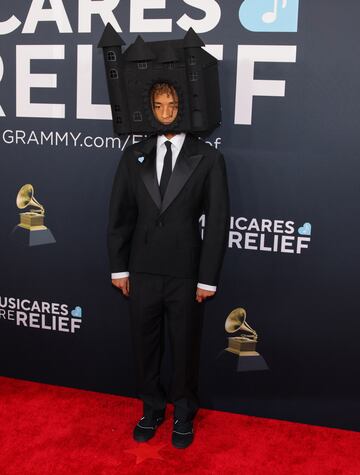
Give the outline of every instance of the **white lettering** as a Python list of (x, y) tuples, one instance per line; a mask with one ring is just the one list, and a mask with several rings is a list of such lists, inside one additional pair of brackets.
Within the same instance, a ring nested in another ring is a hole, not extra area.
[(121, 141), (119, 137), (106, 137), (105, 146), (107, 148), (116, 148), (114, 147), (120, 148), (121, 146)]
[(80, 328), (81, 320), (82, 319), (72, 318), (70, 321), (71, 333), (74, 333), (75, 331), (75, 329), (79, 329)]
[(261, 231), (263, 232), (267, 231), (267, 232), (271, 233), (272, 223), (270, 219), (263, 219), (262, 222), (261, 227)]
[(253, 96), (274, 96), (278, 97), (285, 96), (285, 81), (273, 80), (254, 80), (254, 68), (255, 62), (296, 62), (296, 46), (280, 45), (238, 45), (236, 88), (234, 124), (252, 125), (252, 114)]
[[(295, 240), (295, 236), (282, 236), (281, 243), (281, 252), (286, 253), (294, 253), (294, 249), (292, 249), (293, 245), (293, 241)], [(291, 246), (290, 248), (288, 247)]]
[(0, 23), (0, 35), (5, 35), (10, 33), (16, 30), (21, 24), (21, 23), (18, 19), (18, 18), (13, 15), (8, 20), (2, 21)]
[(45, 133), (46, 132), (41, 131), (41, 143), (43, 144), (47, 142), (50, 142), (50, 145), (53, 145), (54, 134), (51, 130), (47, 136)]
[(285, 225), (285, 229), (286, 228), (288, 229), (284, 231), (288, 234), (293, 234), (295, 230), (294, 227), (294, 222), (292, 221), (286, 221)]
[(69, 332), (69, 329), (67, 328), (69, 323), (69, 318), (67, 317), (59, 317), (58, 320), (58, 330), (64, 332)]
[(301, 249), (303, 249), (308, 248), (308, 244), (307, 244), (310, 240), (310, 238), (308, 237), (298, 237), (296, 249), (296, 253), (299, 254), (301, 253)]
[(37, 143), (35, 144), (38, 145), (39, 145), (39, 142), (37, 138), (36, 133), (35, 131), (31, 131), (27, 141), (27, 144), (29, 144), (33, 142)]
[(75, 136), (71, 131), (70, 134), (70, 135), (73, 141), (73, 143), (75, 147), (77, 146), (77, 142), (79, 138), (81, 135), (81, 133), (79, 133)]
[(39, 314), (33, 313), (29, 313), (29, 327), (41, 328), (40, 327), (39, 320), (40, 316)]
[(92, 45), (78, 45), (77, 85), (77, 119), (88, 119), (111, 120), (111, 109), (109, 104), (92, 104), (92, 53), (93, 49)]
[(16, 111), (18, 117), (30, 117), (65, 118), (65, 104), (30, 103), (31, 88), (57, 88), (57, 74), (31, 74), (30, 67), (32, 59), (64, 59), (64, 45), (17, 45), (16, 64), (17, 73), (16, 76)]
[(242, 238), (242, 234), (237, 231), (230, 231), (229, 234), (229, 247), (232, 248), (235, 244), (237, 248), (241, 248), (241, 243), (240, 245)]
[(12, 144), (14, 142), (14, 138), (13, 131), (8, 129), (6, 131), (5, 129), (2, 135), (2, 139), (4, 143), (8, 144)]
[(266, 251), (272, 251), (272, 248), (270, 247), (266, 247), (265, 244), (265, 234), (260, 234), (260, 243), (259, 250)]
[(41, 316), (41, 328), (44, 329), (51, 330), (53, 329), (51, 325), (49, 326), (46, 325), (46, 316), (47, 315), (43, 314)]
[(198, 33), (202, 33), (207, 32), (215, 28), (219, 22), (221, 17), (221, 9), (218, 3), (214, 0), (184, 0), (185, 3), (203, 11), (206, 15), (200, 19), (194, 19), (185, 14), (177, 21), (177, 25), (185, 31), (187, 31), (191, 27)]
[(255, 233), (245, 233), (245, 243), (244, 245), (245, 249), (250, 249), (255, 250), (257, 249), (256, 244), (256, 240), (257, 234)]
[(241, 221), (244, 221), (245, 223), (249, 220), (246, 219), (248, 218), (240, 217), (236, 219), (235, 224), (236, 228), (240, 230), (246, 230), (246, 225), (242, 226), (240, 224)]
[(144, 10), (149, 9), (164, 9), (166, 6), (166, 0), (130, 0), (130, 32), (172, 32), (172, 18), (162, 19), (144, 19)]
[(16, 130), (16, 135), (15, 133), (16, 140), (15, 138), (16, 142), (17, 143), (21, 142), (25, 145), (26, 144), (25, 140), (26, 134), (26, 132), (22, 130)]
[(33, 0), (28, 13), (22, 32), (25, 33), (34, 33), (36, 30), (38, 22), (42, 21), (45, 22), (56, 22), (60, 34), (61, 33), (71, 33), (72, 29), (62, 1), (63, 0), (48, 0), (52, 8), (44, 9), (42, 8), (46, 0)]
[(16, 325), (20, 325), (27, 326), (27, 315), (26, 313), (21, 311), (17, 311), (16, 314)]
[[(60, 143), (65, 142), (65, 146), (68, 146), (68, 133), (66, 132), (62, 135), (58, 132), (56, 132), (55, 135), (55, 141), (57, 145)], [(58, 311), (54, 311), (53, 313), (58, 313)], [(55, 305), (59, 305), (57, 304), (52, 304)]]
[(279, 235), (275, 234), (274, 235), (274, 239), (273, 250), (274, 252), (278, 252), (278, 245)]
[(9, 320), (13, 320), (11, 321), (15, 320), (15, 311), (13, 310), (8, 310), (8, 311), (7, 319)]
[(64, 315), (68, 315), (69, 313), (68, 309), (68, 305), (66, 304), (61, 304), (60, 309), (61, 307), (61, 314)]
[(104, 139), (101, 137), (95, 137), (95, 139), (93, 141), (94, 146), (97, 148), (102, 148), (104, 145)]
[(122, 32), (121, 28), (116, 19), (112, 11), (119, 5), (120, 0), (79, 0), (79, 12), (78, 29), (79, 33), (91, 33), (91, 20), (93, 15), (99, 15), (101, 18), (104, 24), (110, 23), (117, 32)]
[(250, 230), (254, 230), (259, 232), (260, 230), (258, 223), (256, 218), (252, 218), (252, 219), (249, 224), (247, 229)]
[[(4, 66), (3, 61), (0, 55), (0, 83), (3, 77), (4, 71)], [(2, 108), (0, 104), (0, 117), (4, 117), (5, 115), (3, 108)]]
[(284, 221), (282, 220), (274, 220), (274, 232), (277, 233), (283, 233), (283, 227)]

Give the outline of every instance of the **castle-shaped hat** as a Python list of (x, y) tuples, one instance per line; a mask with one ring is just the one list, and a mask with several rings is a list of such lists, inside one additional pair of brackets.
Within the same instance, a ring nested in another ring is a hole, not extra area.
[[(125, 43), (109, 22), (104, 31), (98, 46), (103, 48), (108, 88), (112, 112), (114, 131), (118, 134), (140, 133), (145, 134), (172, 132), (191, 132), (205, 135), (219, 125), (221, 120), (221, 110), (217, 59), (203, 49), (204, 43), (191, 27), (183, 39), (151, 42), (145, 42), (140, 35), (136, 39), (123, 53), (122, 48)], [(168, 83), (175, 89), (179, 100), (179, 108), (175, 121), (169, 125), (164, 125), (157, 121), (152, 111), (151, 90), (155, 83)]]

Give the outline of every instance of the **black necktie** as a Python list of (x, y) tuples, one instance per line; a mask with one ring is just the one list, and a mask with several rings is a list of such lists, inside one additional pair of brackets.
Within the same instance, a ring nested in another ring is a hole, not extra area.
[(164, 158), (164, 162), (160, 181), (160, 190), (161, 198), (163, 198), (165, 194), (166, 188), (172, 172), (172, 158), (171, 143), (170, 141), (166, 141), (165, 143), (167, 150)]

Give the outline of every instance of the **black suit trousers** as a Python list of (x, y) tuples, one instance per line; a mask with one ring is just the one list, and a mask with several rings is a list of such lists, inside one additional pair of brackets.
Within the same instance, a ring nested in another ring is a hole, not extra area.
[[(137, 379), (138, 396), (143, 400), (144, 415), (156, 415), (165, 411), (167, 398), (174, 404), (174, 417), (182, 421), (193, 420), (199, 407), (198, 390), (198, 380), (201, 336), (205, 302), (200, 303), (196, 301), (196, 295), (197, 279), (146, 273), (130, 272), (130, 307), (131, 329)], [(160, 380), (160, 370), (164, 347), (164, 326), (166, 318), (173, 364), (170, 394), (166, 394)]]

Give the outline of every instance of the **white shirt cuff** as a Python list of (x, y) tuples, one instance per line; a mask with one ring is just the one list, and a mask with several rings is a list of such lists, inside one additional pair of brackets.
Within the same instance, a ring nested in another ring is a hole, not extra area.
[[(206, 290), (216, 292), (217, 287), (201, 283), (198, 283), (197, 286), (198, 287), (204, 290)], [(117, 273), (112, 273), (111, 276), (112, 279), (115, 279), (127, 277), (129, 276), (129, 272), (121, 272)]]
[(111, 273), (111, 278), (113, 279), (117, 279), (127, 277), (129, 276), (129, 272), (120, 272), (116, 273)]
[(199, 283), (198, 282), (197, 287), (202, 289), (205, 290), (216, 292), (217, 287), (215, 286), (213, 286), (201, 283)]

